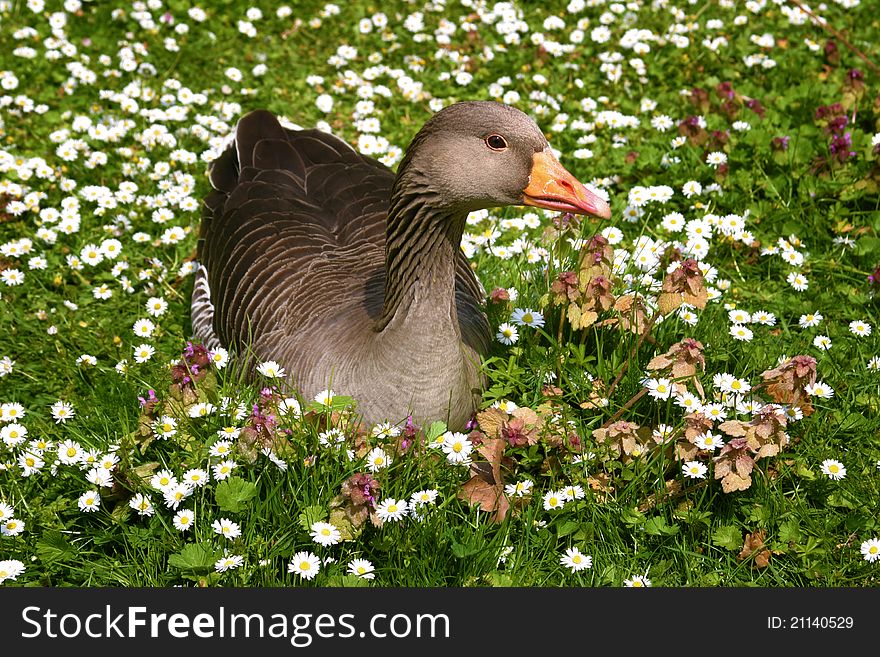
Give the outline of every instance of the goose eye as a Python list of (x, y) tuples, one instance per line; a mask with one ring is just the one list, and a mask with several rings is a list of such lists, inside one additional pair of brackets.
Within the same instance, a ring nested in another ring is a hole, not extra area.
[(508, 146), (506, 140), (501, 136), (496, 134), (492, 134), (485, 139), (486, 144), (490, 149), (498, 151), (505, 150)]

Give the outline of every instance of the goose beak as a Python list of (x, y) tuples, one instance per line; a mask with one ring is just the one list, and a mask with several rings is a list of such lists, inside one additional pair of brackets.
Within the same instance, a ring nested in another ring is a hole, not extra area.
[(528, 185), (523, 191), (523, 204), (563, 212), (570, 212), (576, 214), (586, 214), (608, 220), (611, 215), (610, 207), (606, 201), (588, 189), (563, 167), (549, 148), (534, 154)]

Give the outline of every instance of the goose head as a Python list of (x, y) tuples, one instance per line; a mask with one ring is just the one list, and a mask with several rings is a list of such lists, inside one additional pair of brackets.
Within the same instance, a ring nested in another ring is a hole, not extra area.
[(606, 219), (610, 217), (610, 207), (606, 201), (587, 188), (565, 169), (555, 156), (541, 130), (531, 118), (513, 107), (490, 101), (473, 101), (453, 104), (435, 114), (423, 127), (412, 141), (399, 170), (397, 188), (404, 186), (430, 198), (432, 207), (456, 214), (466, 213), (476, 210), (512, 205), (527, 205), (563, 212), (591, 215)]

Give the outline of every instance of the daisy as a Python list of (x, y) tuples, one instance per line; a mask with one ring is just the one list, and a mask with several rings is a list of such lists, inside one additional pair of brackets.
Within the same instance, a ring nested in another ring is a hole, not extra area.
[(707, 466), (699, 461), (687, 461), (682, 467), (683, 474), (689, 478), (701, 479), (705, 478), (707, 470)]
[(0, 422), (8, 422), (21, 419), (26, 415), (26, 410), (24, 406), (17, 402), (7, 402), (0, 405)]
[(563, 508), (565, 503), (565, 497), (560, 492), (554, 491), (550, 491), (543, 496), (543, 508), (546, 510), (554, 510)]
[(446, 432), (444, 442), (442, 448), (447, 457), (448, 461), (453, 464), (461, 464), (470, 462), (469, 456), (473, 448), (472, 444), (465, 434), (460, 433)]
[(727, 392), (731, 392), (739, 395), (747, 393), (751, 390), (751, 384), (746, 380), (738, 378), (731, 378), (728, 385), (728, 390), (724, 390)]
[(666, 378), (655, 379), (651, 378), (646, 381), (644, 385), (648, 390), (650, 396), (655, 399), (660, 400), (665, 400), (670, 398), (674, 391), (670, 380)]
[(391, 460), (387, 453), (380, 447), (376, 447), (371, 450), (367, 456), (367, 467), (372, 472), (376, 472), (381, 469), (388, 467), (391, 462)]
[(823, 382), (820, 381), (813, 384), (810, 384), (805, 387), (807, 394), (825, 399), (831, 398), (834, 394), (834, 390), (829, 386)]
[(518, 331), (516, 327), (508, 323), (503, 323), (499, 325), (496, 335), (496, 339), (503, 344), (509, 345), (515, 344), (518, 340)]
[(147, 338), (152, 336), (156, 328), (154, 323), (148, 319), (139, 319), (134, 324), (132, 328), (133, 332), (138, 336)]
[(229, 359), (229, 355), (227, 350), (221, 347), (216, 347), (208, 352), (208, 355), (213, 365), (219, 370), (224, 368), (227, 366)]
[[(209, 448), (209, 454), (214, 457), (224, 457), (230, 455), (232, 448), (232, 443), (228, 440), (218, 440)], [(216, 432), (220, 436), (229, 436), (231, 432), (226, 430), (235, 429), (235, 437), (237, 437), (240, 430), (233, 427), (227, 427)]]
[(776, 316), (772, 313), (765, 311), (761, 310), (756, 312), (751, 315), (751, 322), (759, 324), (769, 326), (774, 326), (776, 323)]
[(880, 539), (876, 538), (872, 538), (867, 540), (861, 544), (860, 550), (865, 560), (872, 563), (880, 559)]
[(832, 345), (832, 342), (828, 336), (823, 335), (819, 335), (814, 338), (812, 343), (814, 346), (823, 351), (826, 351), (830, 349)]
[(87, 481), (92, 484), (99, 487), (106, 487), (108, 488), (113, 486), (113, 479), (112, 474), (109, 470), (102, 467), (93, 467), (88, 473), (86, 477)]
[(583, 555), (577, 547), (573, 548), (568, 548), (563, 556), (560, 557), (560, 563), (565, 567), (570, 568), (573, 573), (582, 570), (592, 568), (592, 557), (587, 555)]
[(153, 424), (153, 430), (156, 436), (160, 438), (167, 439), (171, 437), (177, 433), (176, 427), (178, 422), (172, 417), (165, 415), (157, 419)]
[(79, 462), (83, 451), (81, 446), (75, 441), (68, 439), (59, 443), (56, 452), (59, 462), (66, 465), (71, 465)]
[(138, 363), (145, 363), (151, 359), (155, 352), (155, 348), (148, 344), (140, 344), (134, 348), (134, 360)]
[(729, 333), (735, 340), (748, 342), (753, 339), (753, 331), (747, 327), (737, 324), (731, 326)]
[(578, 485), (570, 485), (560, 491), (561, 495), (565, 498), (566, 501), (570, 501), (582, 499), (585, 497), (585, 492), (582, 486)]
[(727, 155), (721, 152), (716, 151), (709, 153), (706, 157), (706, 161), (711, 167), (716, 168), (726, 163), (727, 161)]
[(511, 315), (511, 322), (519, 326), (527, 326), (537, 328), (544, 326), (544, 319), (542, 314), (529, 308), (524, 309), (516, 308)]
[(840, 462), (833, 459), (825, 459), (821, 465), (821, 472), (833, 480), (842, 480), (846, 475), (846, 467)]
[(727, 415), (727, 411), (723, 405), (716, 403), (711, 403), (703, 406), (700, 412), (706, 417), (715, 421), (722, 421), (726, 419)]
[(862, 321), (854, 321), (849, 323), (849, 328), (850, 332), (858, 337), (865, 337), (870, 335), (872, 331), (871, 325), (866, 322)]
[(801, 274), (794, 272), (788, 274), (786, 281), (797, 291), (805, 291), (810, 286), (807, 278)]
[(694, 443), (701, 449), (709, 451), (713, 451), (724, 446), (724, 442), (718, 434), (713, 434), (711, 431), (698, 435)]
[(26, 523), (14, 517), (4, 520), (2, 525), (0, 525), (0, 534), (7, 536), (15, 536), (23, 532)]
[(311, 580), (316, 576), (320, 569), (320, 561), (317, 556), (310, 552), (303, 551), (294, 554), (291, 561), (288, 565), (288, 572), (296, 574), (307, 580)]
[(400, 428), (392, 425), (390, 422), (378, 423), (371, 428), (371, 436), (380, 439), (386, 439), (398, 436), (401, 432)]
[(411, 495), (409, 505), (411, 509), (416, 507), (435, 504), (439, 492), (435, 489), (428, 489), (424, 490), (418, 491)]
[(231, 540), (241, 535), (241, 530), (238, 524), (226, 518), (222, 518), (219, 520), (215, 520), (211, 525), (214, 532)]
[(393, 498), (387, 498), (376, 506), (376, 515), (383, 521), (398, 521), (407, 515), (409, 509), (406, 500), (396, 500)]
[(175, 486), (179, 483), (176, 478), (170, 470), (164, 469), (154, 474), (151, 478), (150, 483), (151, 487), (162, 492), (171, 487)]
[(171, 509), (177, 509), (181, 502), (191, 496), (193, 492), (193, 488), (186, 484), (182, 483), (179, 483), (172, 486), (169, 486), (163, 490), (163, 494), (166, 506)]
[(817, 312), (801, 315), (799, 319), (799, 326), (802, 328), (808, 328), (817, 326), (824, 318), (820, 313)]
[(868, 362), (866, 366), (868, 370), (876, 371), (880, 371), (880, 356), (873, 356)]
[(214, 405), (208, 402), (202, 402), (190, 406), (187, 412), (189, 417), (196, 418), (208, 416), (215, 411)]
[(535, 483), (530, 479), (524, 479), (513, 484), (507, 484), (504, 488), (504, 494), (510, 497), (523, 497), (532, 492), (532, 487)]
[(323, 546), (331, 546), (341, 541), (341, 535), (339, 529), (332, 524), (324, 522), (315, 522), (311, 527), (311, 536), (313, 541)]
[(751, 320), (751, 315), (743, 310), (737, 309), (733, 309), (728, 312), (728, 317), (732, 324), (748, 324)]
[(10, 505), (4, 502), (0, 502), (0, 522), (4, 521), (14, 516), (14, 508)]
[(178, 531), (185, 532), (189, 530), (194, 525), (195, 517), (193, 510), (184, 509), (177, 512), (173, 518), (173, 525)]
[(28, 433), (27, 429), (23, 425), (16, 423), (11, 423), (0, 429), (0, 437), (7, 446), (14, 447), (24, 442)]
[(334, 398), (336, 394), (332, 389), (328, 389), (320, 392), (314, 397), (314, 401), (322, 405), (327, 406), (331, 406)]
[(207, 471), (197, 468), (191, 469), (184, 473), (182, 477), (183, 482), (187, 485), (194, 488), (201, 487), (208, 483), (210, 477)]
[(58, 423), (63, 423), (73, 418), (75, 415), (74, 409), (70, 403), (59, 400), (50, 406), (50, 411), (57, 424)]
[(374, 566), (370, 561), (363, 559), (354, 559), (349, 564), (347, 568), (348, 573), (367, 580), (371, 580), (375, 579)]
[(0, 584), (8, 580), (15, 580), (17, 576), (23, 573), (25, 569), (23, 562), (14, 559), (12, 560), (6, 560), (0, 561)]
[(702, 407), (700, 399), (696, 396), (688, 391), (675, 396), (675, 403), (689, 413), (699, 411)]
[(92, 512), (98, 510), (101, 498), (97, 491), (88, 491), (79, 497), (78, 501), (78, 505), (81, 511), (86, 512)]
[(138, 493), (129, 501), (129, 505), (133, 510), (137, 511), (140, 516), (151, 516), (154, 514), (155, 510), (149, 497), (143, 494)]
[(164, 314), (168, 307), (167, 301), (161, 297), (150, 297), (146, 303), (146, 312), (154, 317), (158, 317)]
[(215, 571), (220, 572), (224, 572), (238, 568), (243, 564), (243, 557), (239, 555), (229, 555), (217, 560), (214, 565)]
[(624, 586), (627, 587), (639, 588), (640, 587), (651, 587), (651, 582), (648, 578), (644, 576), (636, 575), (629, 579), (624, 580)]
[(276, 361), (270, 360), (260, 364), (257, 368), (257, 371), (261, 374), (269, 378), (283, 378), (285, 374), (284, 368), (279, 365)]
[(232, 460), (225, 460), (215, 464), (212, 468), (212, 473), (215, 480), (220, 481), (227, 479), (232, 473), (237, 466), (236, 462)]
[(279, 402), (278, 407), (278, 413), (283, 417), (289, 414), (296, 418), (301, 417), (301, 407), (299, 401), (293, 397), (288, 397)]

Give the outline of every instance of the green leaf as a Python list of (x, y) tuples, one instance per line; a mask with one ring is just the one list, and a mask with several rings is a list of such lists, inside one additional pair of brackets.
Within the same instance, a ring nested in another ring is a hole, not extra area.
[(739, 528), (732, 526), (720, 526), (712, 533), (712, 543), (717, 546), (732, 550), (738, 550), (742, 548), (743, 544), (743, 536)]
[(325, 581), (324, 584), (329, 587), (343, 587), (347, 588), (368, 587), (370, 586), (370, 581), (352, 574), (344, 574), (342, 575), (336, 575), (328, 577)]
[(453, 555), (457, 558), (462, 559), (470, 557), (480, 552), (480, 547), (476, 546), (470, 546), (457, 542), (452, 542), (452, 549)]
[(434, 421), (430, 426), (426, 434), (426, 442), (430, 444), (438, 437), (447, 431), (447, 426), (444, 422), (440, 421)]
[(671, 526), (667, 524), (665, 517), (659, 516), (655, 517), (649, 518), (645, 521), (644, 529), (647, 535), (662, 535), (669, 536), (674, 535), (679, 532), (679, 528), (676, 524)]
[(575, 532), (580, 526), (578, 522), (570, 520), (564, 522), (557, 526), (557, 536), (561, 538), (569, 535)]
[(779, 533), (778, 537), (780, 542), (786, 544), (792, 543), (796, 544), (801, 541), (802, 535), (799, 524), (796, 520), (792, 519), (784, 522), (779, 525)]
[(633, 508), (624, 510), (620, 515), (620, 518), (627, 526), (634, 527), (642, 526), (645, 522), (645, 515)]
[(826, 502), (828, 506), (850, 509), (851, 510), (856, 509), (859, 505), (842, 492), (835, 492), (828, 495)]
[(232, 476), (227, 479), (220, 482), (215, 491), (215, 498), (221, 510), (237, 513), (243, 510), (246, 504), (257, 495), (257, 486), (239, 477)]
[(42, 535), (41, 539), (37, 542), (35, 550), (38, 557), (43, 563), (48, 564), (56, 562), (64, 562), (77, 555), (77, 550), (70, 544), (62, 533), (56, 530), (47, 530)]
[(169, 565), (182, 571), (188, 574), (205, 574), (212, 571), (215, 563), (221, 554), (209, 545), (192, 543), (184, 546), (182, 550), (169, 556)]
[(306, 532), (310, 532), (312, 525), (318, 522), (323, 522), (327, 516), (327, 510), (322, 506), (313, 505), (305, 508), (298, 516), (298, 522), (301, 528)]

